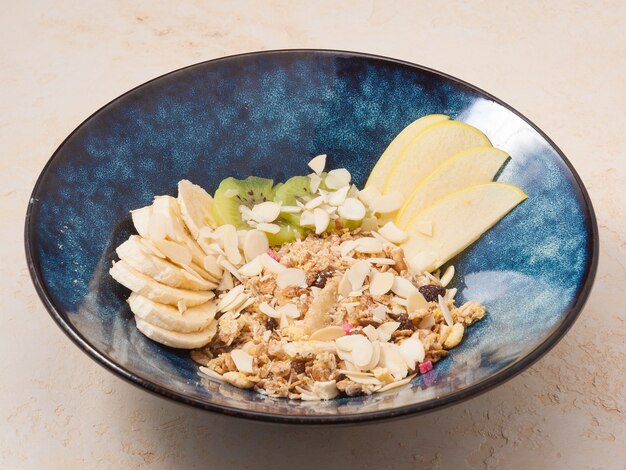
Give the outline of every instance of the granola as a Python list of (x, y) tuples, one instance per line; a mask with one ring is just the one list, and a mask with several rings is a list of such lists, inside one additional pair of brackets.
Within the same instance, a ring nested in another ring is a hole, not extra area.
[[(486, 309), (476, 302), (468, 302), (458, 307), (454, 303), (454, 290), (443, 288), (437, 275), (411, 274), (404, 263), (398, 262), (402, 249), (382, 242), (372, 233), (345, 230), (310, 236), (283, 245), (271, 255), (285, 269), (300, 270), (305, 283), (281, 287), (278, 278), (284, 270), (234, 280), (234, 286), (243, 285), (240, 295), (247, 297), (248, 305), (242, 309), (223, 312), (218, 319), (217, 334), (209, 344), (192, 352), (192, 358), (201, 365), (200, 370), (241, 388), (250, 388), (270, 396), (309, 400), (369, 394), (386, 389), (388, 385), (413, 376), (447, 355), (449, 350), (461, 342), (465, 328), (484, 316)], [(372, 284), (383, 272), (392, 277), (385, 292), (371, 295)], [(423, 291), (443, 293), (438, 299), (428, 301), (419, 291)], [(369, 244), (376, 250), (370, 253), (359, 252), (357, 248)], [(450, 325), (441, 310), (444, 301), (452, 320)], [(238, 368), (232, 354), (248, 360)]]

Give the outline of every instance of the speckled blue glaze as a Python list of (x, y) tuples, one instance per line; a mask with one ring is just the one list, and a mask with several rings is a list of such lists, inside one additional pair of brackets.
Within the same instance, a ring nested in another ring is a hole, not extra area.
[[(590, 202), (582, 184), (559, 150), (533, 125), (504, 104), (480, 90), (437, 72), (385, 58), (334, 51), (277, 51), (236, 56), (203, 63), (168, 74), (132, 90), (95, 113), (67, 138), (44, 169), (33, 193), (26, 222), (26, 249), (33, 281), (54, 319), (81, 348), (119, 375), (154, 392), (207, 409), (243, 416), (284, 422), (337, 423), (395, 417), (450, 404), (490, 388), (521, 371), (548, 350), (573, 323), (589, 292), (596, 267), (597, 231)], [(272, 399), (200, 378), (187, 353), (161, 346), (141, 336), (124, 301), (128, 293), (107, 275), (117, 245), (133, 232), (128, 211), (150, 203), (154, 194), (176, 194), (176, 182), (185, 177), (213, 191), (224, 176), (266, 175), (278, 181), (307, 172), (307, 163), (313, 155), (328, 153), (330, 167), (347, 167), (360, 187), (391, 138), (413, 120), (428, 113), (444, 113), (482, 129), (494, 144), (513, 156), (497, 179), (519, 185), (530, 197), (455, 261), (460, 299), (475, 299), (487, 305), (488, 317), (469, 329), (465, 342), (432, 371), (415, 379), (410, 387), (378, 395), (319, 403), (305, 403)]]

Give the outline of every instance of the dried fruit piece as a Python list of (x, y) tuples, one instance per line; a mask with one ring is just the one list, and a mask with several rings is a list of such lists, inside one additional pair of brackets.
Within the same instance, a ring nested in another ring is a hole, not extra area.
[(319, 288), (324, 288), (328, 279), (333, 277), (334, 273), (334, 271), (322, 271), (317, 273), (317, 275), (312, 285), (313, 286)]
[(446, 292), (445, 288), (441, 286), (438, 286), (430, 284), (428, 285), (422, 286), (418, 288), (419, 291), (428, 302), (435, 302), (438, 300), (438, 296), (445, 296)]

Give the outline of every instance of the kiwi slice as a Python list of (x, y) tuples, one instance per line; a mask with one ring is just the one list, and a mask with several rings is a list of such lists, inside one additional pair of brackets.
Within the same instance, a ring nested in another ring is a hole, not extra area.
[(251, 176), (243, 180), (241, 180), (231, 177), (224, 179), (220, 184), (214, 195), (213, 208), (213, 215), (218, 225), (231, 224), (240, 229), (246, 229), (250, 227), (242, 220), (239, 206), (243, 205), (250, 208), (257, 204), (274, 199), (274, 195), (273, 180), (254, 176)]
[(285, 243), (293, 241), (298, 238), (303, 238), (306, 233), (305, 229), (282, 218), (282, 216), (272, 223), (280, 225), (280, 230), (277, 234), (266, 233), (270, 246), (274, 246), (281, 245)]
[[(310, 186), (310, 178), (307, 176), (294, 176), (281, 185), (275, 192), (274, 200), (287, 206), (292, 206), (296, 205), (296, 201), (306, 202), (313, 197)], [(300, 218), (300, 214), (284, 213), (280, 216), (290, 223), (299, 226)]]

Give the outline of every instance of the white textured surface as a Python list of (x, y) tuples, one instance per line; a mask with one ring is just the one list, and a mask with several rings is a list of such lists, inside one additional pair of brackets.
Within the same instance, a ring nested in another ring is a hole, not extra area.
[[(626, 301), (626, 162), (624, 158), (626, 42), (623, 30), (626, 6), (623, 1), (532, 2), (467, 1), (175, 2), (171, 1), (4, 2), (0, 19), (0, 216), (0, 310), (3, 321), (0, 336), (0, 468), (332, 468), (341, 466), (349, 468), (623, 468), (626, 461), (625, 344), (624, 305)], [(199, 61), (240, 52), (291, 47), (336, 48), (376, 53), (412, 61), (444, 71), (480, 86), (516, 107), (549, 134), (569, 157), (589, 189), (597, 213), (601, 236), (600, 263), (595, 288), (581, 317), (563, 341), (541, 361), (517, 378), (482, 396), (452, 408), (403, 421), (356, 428), (326, 429), (285, 428), (246, 422), (200, 412), (152, 396), (117, 379), (82, 354), (55, 326), (38, 300), (26, 270), (22, 245), (23, 219), (29, 194), (41, 168), (64, 137), (97, 108), (130, 88), (160, 74)]]

